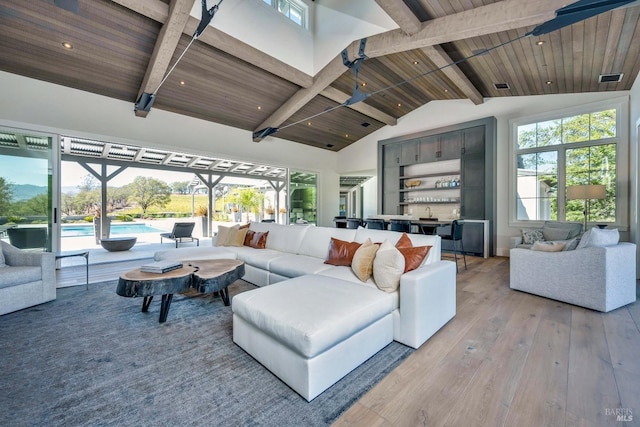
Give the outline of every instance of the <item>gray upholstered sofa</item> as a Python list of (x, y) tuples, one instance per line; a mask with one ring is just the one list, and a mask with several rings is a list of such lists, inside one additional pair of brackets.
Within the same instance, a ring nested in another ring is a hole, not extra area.
[(53, 253), (23, 251), (3, 241), (0, 241), (0, 315), (8, 313), (56, 299), (55, 257)]
[[(597, 244), (585, 233), (578, 249), (558, 252), (548, 252), (514, 247), (510, 251), (510, 287), (514, 289), (580, 306), (603, 312), (607, 312), (636, 301), (636, 244), (623, 242), (612, 244)], [(594, 233), (593, 229), (588, 233)]]

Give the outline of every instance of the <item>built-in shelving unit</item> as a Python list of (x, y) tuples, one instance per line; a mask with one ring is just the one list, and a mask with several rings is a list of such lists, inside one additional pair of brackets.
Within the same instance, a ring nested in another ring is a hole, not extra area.
[[(407, 215), (415, 217), (430, 216), (453, 219), (488, 220), (492, 231), (495, 218), (495, 167), (495, 118), (488, 118), (443, 128), (379, 141), (378, 159), (379, 185), (379, 213), (386, 215)], [(438, 184), (443, 181), (447, 183), (443, 188)], [(407, 183), (416, 184), (407, 187)], [(493, 237), (490, 245), (493, 249)]]

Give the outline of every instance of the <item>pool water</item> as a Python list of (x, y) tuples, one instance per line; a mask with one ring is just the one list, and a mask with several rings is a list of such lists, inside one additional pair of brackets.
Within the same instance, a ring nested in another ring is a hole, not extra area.
[[(158, 233), (165, 232), (167, 231), (158, 228), (152, 227), (142, 223), (122, 224), (113, 224), (112, 222), (110, 229), (110, 235), (123, 235), (149, 233)], [(62, 225), (61, 237), (72, 237), (93, 236), (94, 234), (93, 224), (81, 225), (72, 224), (74, 225)]]

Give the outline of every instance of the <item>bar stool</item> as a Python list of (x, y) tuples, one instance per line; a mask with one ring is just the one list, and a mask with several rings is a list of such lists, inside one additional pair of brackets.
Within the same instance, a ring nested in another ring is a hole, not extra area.
[[(454, 220), (451, 225), (448, 233), (446, 232), (442, 233), (438, 232), (437, 234), (441, 237), (442, 240), (447, 240), (452, 241), (453, 247), (454, 257), (456, 265), (456, 270), (458, 273), (458, 261), (457, 254), (460, 253), (463, 257), (465, 269), (467, 271), (466, 256), (463, 246), (462, 236), (464, 221), (460, 220)], [(448, 227), (440, 227), (445, 229)], [(458, 245), (455, 243), (458, 242)], [(459, 249), (456, 247), (459, 246)]]
[(347, 218), (347, 228), (350, 229), (356, 229), (360, 226), (362, 225), (362, 220), (359, 218)]
[(382, 219), (377, 219), (371, 218), (373, 219), (367, 219), (366, 222), (366, 227), (369, 229), (373, 229), (384, 230), (386, 229), (386, 225), (384, 220)]
[(399, 219), (391, 219), (390, 222), (390, 229), (391, 231), (395, 231), (409, 233), (411, 232), (411, 220)]

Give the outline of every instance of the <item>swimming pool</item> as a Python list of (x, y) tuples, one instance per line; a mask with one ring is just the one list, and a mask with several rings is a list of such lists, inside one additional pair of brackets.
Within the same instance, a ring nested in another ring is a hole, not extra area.
[[(110, 229), (110, 235), (127, 235), (132, 234), (155, 233), (165, 232), (168, 230), (165, 230), (149, 226), (143, 223), (133, 223), (113, 224), (112, 222)], [(61, 237), (73, 237), (94, 236), (94, 229), (92, 224), (73, 224), (69, 225), (62, 225)]]

